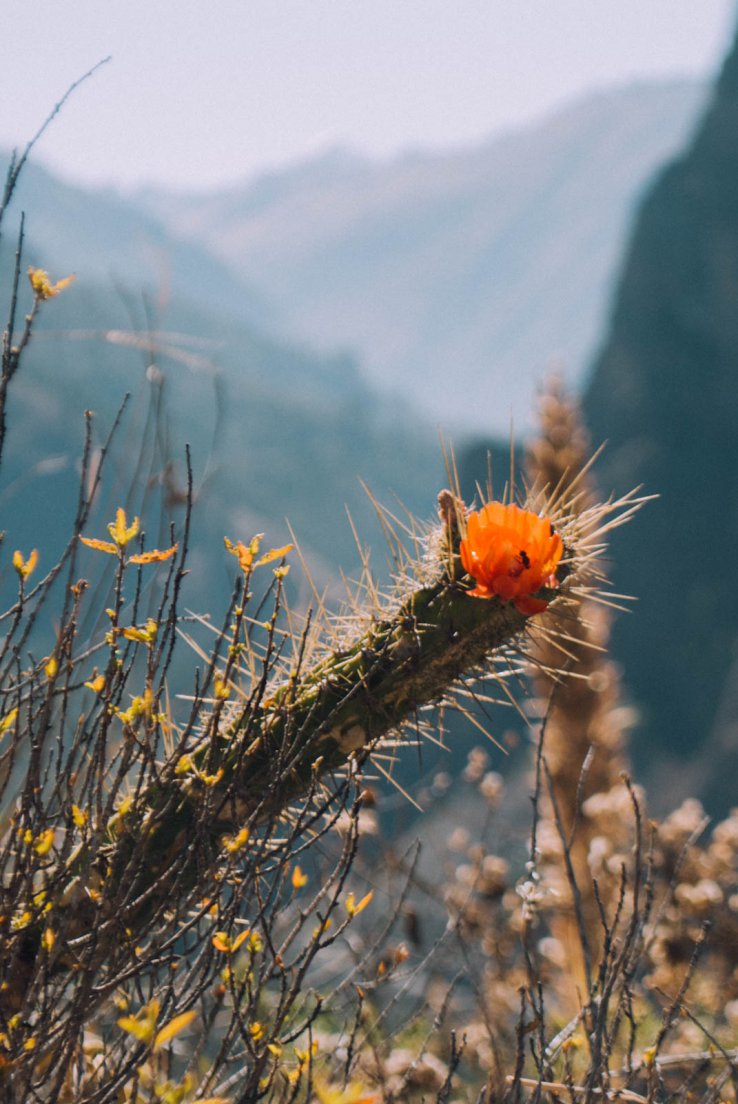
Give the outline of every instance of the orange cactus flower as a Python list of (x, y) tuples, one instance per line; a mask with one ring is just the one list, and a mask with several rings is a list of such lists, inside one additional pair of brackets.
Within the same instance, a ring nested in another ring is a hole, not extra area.
[(493, 502), (468, 515), (466, 535), (460, 545), (460, 555), (464, 570), (476, 581), (476, 587), (467, 593), (478, 598), (497, 598), (514, 603), (519, 612), (526, 616), (541, 612), (549, 605), (544, 599), (531, 597), (544, 587), (553, 588), (558, 586), (556, 571), (563, 552), (563, 543), (550, 521), (516, 505)]

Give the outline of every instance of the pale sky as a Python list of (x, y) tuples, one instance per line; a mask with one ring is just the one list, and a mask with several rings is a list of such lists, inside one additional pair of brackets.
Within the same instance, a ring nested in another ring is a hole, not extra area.
[(71, 82), (108, 53), (114, 60), (80, 89), (39, 145), (36, 157), (72, 180), (129, 187), (149, 183), (186, 189), (225, 185), (339, 143), (373, 155), (387, 156), (407, 147), (442, 147), (473, 142), (493, 132), (535, 118), (588, 89), (639, 79), (713, 74), (728, 46), (735, 18), (735, 0), (133, 0), (0, 0), (3, 52), (0, 70), (0, 146), (23, 145)]

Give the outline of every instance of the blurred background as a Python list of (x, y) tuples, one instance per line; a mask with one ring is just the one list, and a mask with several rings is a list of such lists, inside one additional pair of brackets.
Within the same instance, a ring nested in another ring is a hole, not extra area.
[[(11, 398), (9, 450), (0, 495), (4, 530), (12, 547), (59, 550), (70, 528), (84, 408), (96, 410), (96, 442), (102, 442), (125, 393), (131, 393), (102, 519), (125, 484), (131, 506), (157, 516), (163, 542), (168, 522), (181, 523), (185, 441), (192, 449), (196, 501), (190, 599), (195, 610), (216, 610), (232, 580), (221, 541), (263, 531), (276, 546), (296, 534), (317, 586), (337, 601), (341, 574), (357, 571), (358, 557), (346, 506), (381, 578), (389, 574), (379, 528), (360, 479), (391, 509), (431, 517), (444, 473), (438, 430), (454, 447), (465, 493), (487, 477), (487, 453), (500, 491), (507, 476), (510, 432), (520, 446), (534, 429), (536, 388), (555, 369), (581, 397), (593, 444), (608, 443), (595, 471), (603, 495), (637, 486), (660, 497), (612, 542), (613, 585), (638, 601), (615, 625), (611, 644), (637, 717), (632, 754), (657, 803), (696, 793), (717, 813), (734, 802), (732, 776), (738, 764), (738, 589), (731, 569), (738, 538), (738, 61), (733, 0), (601, 0), (469, 0), (462, 7), (435, 0), (224, 2), (100, 5), (88, 0), (43, 2), (3, 12), (7, 55), (0, 73), (0, 162), (30, 139), (70, 84), (105, 56), (112, 59), (79, 88), (35, 147), (15, 197), (0, 259), (6, 290), (20, 212), (26, 211), (26, 260), (77, 282), (46, 309)], [(310, 589), (295, 575), (293, 602), (307, 603)], [(469, 745), (443, 767), (454, 773)]]

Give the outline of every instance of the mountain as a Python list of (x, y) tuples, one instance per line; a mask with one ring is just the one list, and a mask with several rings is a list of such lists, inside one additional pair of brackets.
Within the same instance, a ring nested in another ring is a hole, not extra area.
[[(67, 183), (33, 162), (24, 167), (14, 204), (27, 212), (32, 239), (39, 245), (45, 268), (77, 272), (89, 285), (117, 286), (131, 294), (182, 297), (221, 315), (233, 315), (254, 325), (265, 325), (266, 303), (260, 294), (204, 247), (172, 235), (160, 220), (109, 190), (87, 189)], [(0, 151), (0, 177), (5, 178), (9, 157)]]
[(533, 384), (557, 357), (579, 383), (600, 337), (613, 280), (632, 209), (651, 173), (685, 141), (705, 95), (701, 85), (684, 81), (629, 87), (587, 96), (540, 122), (467, 149), (438, 153), (416, 152), (379, 164), (337, 149), (323, 157), (217, 193), (189, 196), (147, 191), (132, 197), (163, 221), (173, 234), (205, 247), (267, 296), (279, 328), (324, 349), (353, 348), (371, 380), (411, 400), (416, 410), (446, 426), (507, 435), (512, 410), (517, 428), (529, 426)]
[[(197, 245), (178, 242), (154, 217), (106, 195), (75, 188), (32, 166), (23, 178), (11, 212), (26, 211), (25, 263), (49, 268), (53, 280), (76, 269), (77, 281), (60, 296), (45, 303), (21, 370), (10, 387), (8, 443), (0, 495), (7, 538), (16, 548), (41, 547), (47, 564), (62, 546), (71, 525), (85, 408), (95, 410), (95, 442), (102, 441), (126, 392), (132, 395), (99, 507), (102, 528), (117, 503), (175, 499), (184, 482), (184, 445), (191, 446), (196, 494), (191, 592), (198, 608), (215, 608), (229, 587), (232, 571), (223, 550), (223, 535), (242, 540), (262, 530), (275, 545), (288, 542), (291, 522), (320, 585), (340, 589), (340, 569), (355, 571), (359, 558), (345, 508), (349, 509), (360, 537), (377, 545), (376, 567), (384, 575), (381, 530), (361, 479), (382, 499), (429, 516), (444, 476), (436, 434), (410, 407), (382, 396), (363, 379), (350, 355), (319, 355), (305, 347), (268, 337), (249, 320), (259, 301), (246, 284)], [(5, 224), (0, 257), (1, 309), (6, 313), (13, 247), (13, 226)], [(159, 267), (150, 260), (159, 251), (171, 273), (162, 293)], [(163, 519), (181, 522), (182, 508), (169, 501)], [(21, 313), (30, 306), (30, 290), (23, 279)], [(152, 521), (167, 539), (159, 517)]]
[(738, 767), (738, 590), (732, 569), (738, 534), (738, 42), (725, 62), (712, 100), (688, 147), (659, 174), (640, 207), (622, 272), (609, 327), (586, 398), (586, 414), (595, 439), (610, 439), (599, 472), (602, 487), (624, 489), (640, 484), (659, 495), (613, 542), (616, 588), (639, 596), (634, 612), (618, 620), (613, 638), (614, 652), (624, 661), (627, 680), (642, 717), (634, 748), (638, 761), (649, 765), (672, 800), (681, 791), (698, 789), (715, 810), (735, 803), (735, 772)]

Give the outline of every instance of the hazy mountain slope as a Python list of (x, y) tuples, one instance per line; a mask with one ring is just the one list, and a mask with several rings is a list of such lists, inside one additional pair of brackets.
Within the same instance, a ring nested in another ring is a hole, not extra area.
[[(183, 298), (222, 315), (232, 314), (250, 322), (265, 318), (265, 301), (245, 279), (201, 245), (174, 237), (160, 220), (110, 191), (88, 189), (62, 181), (32, 161), (23, 170), (14, 200), (15, 208), (27, 211), (29, 232), (39, 247), (40, 260), (49, 270), (76, 272), (87, 281), (109, 289), (115, 285), (135, 296), (144, 290), (161, 295)], [(4, 179), (8, 161), (7, 155), (0, 153), (0, 176)]]
[[(97, 439), (102, 440), (125, 393), (133, 394), (116, 461), (105, 484), (119, 502), (138, 463), (143, 441), (146, 458), (141, 478), (156, 484), (162, 474), (162, 451), (175, 460), (177, 484), (184, 486), (184, 445), (192, 448), (197, 493), (193, 567), (195, 590), (204, 608), (213, 608), (215, 593), (228, 586), (232, 567), (223, 553), (223, 535), (246, 539), (261, 529), (277, 544), (290, 539), (285, 519), (291, 522), (321, 583), (338, 581), (338, 565), (353, 571), (358, 558), (345, 509), (348, 505), (361, 536), (377, 543), (377, 566), (382, 568), (382, 538), (370, 503), (359, 481), (363, 478), (380, 497), (396, 506), (395, 493), (411, 510), (431, 514), (444, 472), (435, 432), (399, 406), (372, 392), (348, 357), (324, 357), (262, 336), (246, 325), (174, 297), (160, 320), (161, 341), (176, 354), (157, 356), (157, 371), (165, 375), (164, 432), (169, 440), (149, 471), (154, 425), (145, 426), (152, 394), (150, 353), (104, 341), (104, 332), (131, 330), (128, 306), (104, 282), (80, 272), (76, 283), (45, 306), (21, 372), (10, 388), (9, 439), (0, 494), (5, 530), (14, 547), (43, 546), (47, 564), (67, 536), (75, 502), (76, 464), (81, 448), (84, 409), (96, 411)], [(3, 296), (8, 288), (9, 240), (4, 238)], [(29, 243), (27, 259), (37, 263), (49, 253)], [(144, 313), (140, 314), (141, 337), (146, 337)], [(175, 507), (169, 514), (176, 522), (182, 512)]]
[[(703, 762), (690, 773), (679, 770), (691, 793), (698, 784), (716, 805), (735, 804), (735, 769), (738, 764), (734, 687), (725, 686), (738, 651), (738, 594), (733, 573), (733, 553), (738, 541), (738, 43), (727, 60), (711, 105), (688, 150), (660, 174), (641, 207), (626, 260), (609, 330), (585, 404), (594, 439), (608, 438), (610, 443), (599, 469), (603, 486), (625, 488), (638, 484), (660, 495), (614, 542), (616, 585), (639, 597), (633, 615), (619, 618), (614, 637), (615, 652), (625, 663), (627, 679), (642, 713), (643, 725), (634, 746), (640, 760), (654, 765), (669, 756), (690, 757), (699, 752)], [(680, 784), (662, 771), (664, 785)]]
[(685, 140), (703, 95), (702, 87), (683, 82), (628, 88), (588, 97), (540, 123), (471, 149), (439, 154), (416, 153), (381, 165), (339, 153), (219, 194), (189, 197), (144, 193), (137, 197), (179, 234), (203, 243), (271, 297), (283, 325), (323, 347), (354, 347), (372, 378), (409, 396), (419, 408), (444, 422), (506, 433), (512, 406), (518, 425), (528, 420), (532, 385), (554, 356), (562, 357), (579, 380), (602, 327), (612, 278), (634, 202), (653, 170)]

